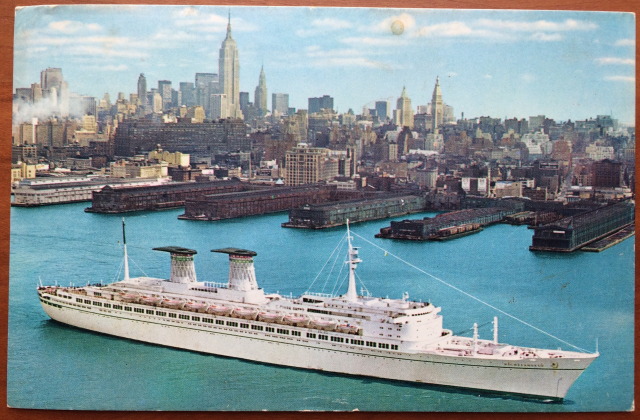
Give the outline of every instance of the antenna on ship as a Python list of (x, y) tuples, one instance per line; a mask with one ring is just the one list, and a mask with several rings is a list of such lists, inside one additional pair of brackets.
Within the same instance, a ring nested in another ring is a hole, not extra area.
[(124, 262), (124, 281), (128, 281), (129, 279), (129, 272), (128, 257), (126, 241), (125, 223), (125, 219), (123, 217), (122, 220), (122, 232), (123, 240)]
[(358, 264), (362, 260), (358, 258), (358, 248), (352, 246), (351, 240), (352, 238), (350, 231), (349, 219), (346, 220), (347, 229), (348, 253), (348, 259), (347, 264), (349, 264), (349, 279), (348, 290), (345, 296), (346, 300), (353, 302), (357, 301), (357, 295), (355, 275), (355, 271)]

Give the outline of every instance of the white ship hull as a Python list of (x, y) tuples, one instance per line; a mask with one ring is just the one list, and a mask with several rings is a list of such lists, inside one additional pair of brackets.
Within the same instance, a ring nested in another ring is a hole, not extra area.
[[(44, 310), (52, 319), (65, 324), (92, 331), (149, 343), (193, 351), (272, 364), (344, 374), (367, 376), (386, 379), (466, 388), (560, 400), (564, 398), (569, 388), (596, 356), (580, 354), (581, 358), (499, 360), (435, 354), (423, 352), (402, 352), (348, 345), (307, 339), (303, 334), (299, 337), (260, 333), (251, 330), (177, 319), (167, 320), (151, 314), (129, 313), (86, 305), (72, 304), (55, 296), (47, 296), (49, 299), (41, 299)], [(274, 325), (250, 320), (252, 325)], [(134, 307), (150, 309), (147, 305), (134, 305)], [(246, 322), (235, 317), (234, 322)], [(233, 319), (228, 317), (216, 317), (220, 319)], [(188, 311), (173, 311), (177, 313)]]

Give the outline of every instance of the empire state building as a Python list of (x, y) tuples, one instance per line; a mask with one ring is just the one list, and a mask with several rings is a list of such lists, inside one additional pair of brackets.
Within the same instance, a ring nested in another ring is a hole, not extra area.
[(219, 53), (219, 77), (220, 91), (222, 95), (226, 96), (227, 115), (232, 118), (243, 118), (239, 102), (239, 58), (235, 40), (231, 37), (231, 32), (230, 15), (227, 30), (226, 37), (222, 44)]

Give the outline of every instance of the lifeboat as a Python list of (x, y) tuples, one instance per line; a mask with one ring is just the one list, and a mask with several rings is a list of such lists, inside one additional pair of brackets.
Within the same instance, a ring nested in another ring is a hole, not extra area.
[(120, 299), (124, 302), (133, 303), (137, 302), (140, 298), (139, 295), (135, 294), (127, 293), (124, 293), (120, 294)]
[(210, 305), (206, 310), (207, 313), (217, 315), (228, 315), (232, 312), (233, 308), (222, 306), (214, 305)]
[(154, 296), (142, 296), (140, 299), (140, 303), (151, 305), (155, 305), (161, 302), (162, 299), (160, 297)]
[(169, 308), (176, 309), (180, 309), (184, 304), (184, 302), (179, 300), (171, 299), (164, 299), (160, 302), (162, 306)]
[(207, 309), (207, 305), (206, 303), (189, 301), (185, 303), (184, 308), (188, 310), (199, 312), (203, 312)]
[(314, 320), (310, 322), (310, 326), (317, 329), (330, 331), (335, 329), (337, 324), (335, 321), (315, 320)]
[(356, 334), (360, 328), (356, 326), (348, 324), (340, 324), (342, 325), (338, 325), (337, 330), (340, 332), (350, 334)]
[(259, 321), (270, 322), (278, 322), (282, 321), (283, 317), (283, 315), (279, 314), (263, 312), (258, 313), (258, 319)]
[(304, 316), (294, 315), (288, 315), (283, 317), (282, 322), (284, 324), (295, 326), (299, 326), (300, 327), (305, 326), (309, 323), (309, 319), (308, 318)]
[(258, 314), (258, 310), (253, 308), (235, 308), (233, 311), (232, 315), (243, 319), (252, 319), (252, 320), (256, 319), (256, 318)]

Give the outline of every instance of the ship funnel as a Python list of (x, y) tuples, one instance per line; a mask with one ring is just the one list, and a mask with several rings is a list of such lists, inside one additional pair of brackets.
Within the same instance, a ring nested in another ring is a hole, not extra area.
[(197, 281), (194, 263), (194, 256), (197, 252), (195, 250), (174, 246), (153, 248), (153, 250), (169, 252), (171, 257), (171, 262), (170, 281), (176, 283), (191, 283)]
[(224, 253), (229, 255), (229, 280), (228, 285), (229, 289), (243, 291), (258, 290), (258, 285), (256, 279), (253, 258), (257, 253), (249, 250), (234, 248), (213, 249), (211, 252)]

